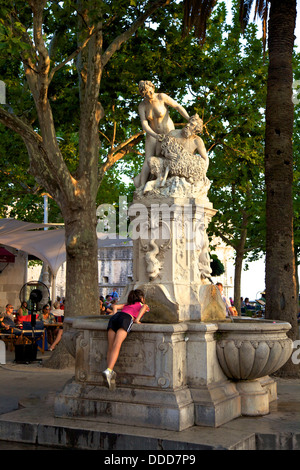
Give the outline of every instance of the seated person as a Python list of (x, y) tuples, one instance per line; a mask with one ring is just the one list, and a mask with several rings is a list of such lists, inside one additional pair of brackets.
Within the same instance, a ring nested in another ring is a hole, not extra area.
[(116, 299), (112, 299), (111, 301), (110, 299), (110, 303), (107, 306), (105, 312), (106, 315), (110, 315), (113, 314), (113, 307), (116, 303), (117, 305), (118, 300)]
[(6, 312), (0, 316), (0, 325), (8, 332), (12, 330), (14, 334), (19, 335), (23, 332), (18, 328), (16, 328), (15, 321), (15, 319), (13, 313), (14, 308), (11, 304), (7, 304), (6, 307)]
[(57, 298), (53, 305), (53, 308), (56, 309), (60, 309), (61, 304), (60, 300), (61, 300), (59, 296), (57, 296)]
[(21, 305), (17, 312), (17, 325), (21, 327), (22, 327), (23, 320), (24, 321), (31, 321), (31, 314), (29, 310), (28, 309), (28, 305), (26, 301), (22, 301)]
[[(43, 306), (42, 311), (38, 316), (37, 319), (38, 321), (42, 321), (45, 325), (49, 325), (57, 323), (56, 317), (50, 312), (50, 306), (47, 304)], [(47, 331), (47, 343), (48, 341), (51, 345), (54, 341), (59, 329), (54, 325), (53, 328), (48, 328)]]
[(105, 308), (102, 298), (101, 300), (101, 296), (99, 300), (100, 315), (104, 315), (105, 313)]
[(63, 329), (61, 327), (58, 331), (55, 341), (52, 343), (49, 349), (50, 351), (54, 351), (55, 348), (60, 341), (62, 337), (63, 333)]
[(36, 320), (41, 321), (45, 324), (47, 324), (56, 323), (56, 319), (54, 315), (50, 312), (50, 306), (47, 304), (43, 306), (42, 311), (38, 316)]
[(110, 314), (112, 313), (111, 302), (112, 304), (112, 299), (110, 295), (108, 295), (110, 294), (106, 295), (104, 303), (105, 310), (105, 314)]
[(17, 316), (27, 316), (29, 314), (28, 309), (28, 305), (26, 301), (23, 301), (21, 304), (21, 305), (17, 312)]

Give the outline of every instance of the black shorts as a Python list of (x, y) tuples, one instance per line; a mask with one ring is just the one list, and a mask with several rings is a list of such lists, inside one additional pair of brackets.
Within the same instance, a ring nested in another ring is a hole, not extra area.
[(130, 331), (133, 323), (133, 319), (131, 315), (127, 313), (123, 312), (117, 312), (110, 318), (107, 329), (113, 329), (116, 333), (118, 329), (123, 328), (128, 334)]

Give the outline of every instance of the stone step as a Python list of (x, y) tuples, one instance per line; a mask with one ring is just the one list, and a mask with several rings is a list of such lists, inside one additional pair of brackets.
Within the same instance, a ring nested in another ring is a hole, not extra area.
[(243, 432), (239, 430), (229, 433), (221, 428), (212, 428), (195, 426), (180, 432), (111, 424), (84, 420), (55, 418), (51, 409), (39, 406), (32, 406), (18, 410), (0, 416), (0, 440), (45, 446), (80, 449), (85, 450), (113, 450), (174, 451), (215, 450), (255, 450), (255, 433), (247, 431)]
[(34, 445), (43, 448), (48, 447), (66, 449), (75, 448), (79, 450), (130, 451), (136, 450), (149, 451), (181, 451), (216, 450), (300, 450), (300, 435), (299, 424), (291, 420), (289, 425), (285, 425), (283, 420), (281, 429), (271, 415), (264, 418), (239, 418), (217, 428), (201, 426), (193, 426), (181, 432), (138, 427), (127, 425), (117, 425), (92, 421), (76, 419), (54, 418), (53, 396), (47, 400), (26, 400), (20, 403), (20, 409), (0, 415), (0, 449), (2, 441), (7, 441), (10, 445), (14, 443)]

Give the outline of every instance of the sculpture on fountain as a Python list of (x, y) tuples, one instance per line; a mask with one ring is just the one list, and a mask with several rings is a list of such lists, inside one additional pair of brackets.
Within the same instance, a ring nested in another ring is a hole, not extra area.
[(150, 175), (156, 176), (156, 180), (151, 180), (146, 183), (143, 189), (144, 194), (149, 191), (153, 191), (164, 196), (175, 194), (181, 186), (181, 195), (196, 195), (199, 197), (206, 197), (210, 184), (206, 174), (209, 162), (208, 156), (203, 141), (197, 134), (202, 131), (203, 126), (203, 122), (196, 113), (181, 130), (174, 130), (165, 136), (161, 136), (160, 156), (153, 156), (148, 159), (148, 165), (150, 169)]
[[(140, 81), (139, 86), (140, 93), (144, 98), (139, 107), (139, 111), (142, 127), (146, 132), (145, 151), (145, 159), (141, 172), (134, 180), (138, 195), (143, 195), (150, 191), (154, 195), (165, 197), (177, 195), (181, 196), (206, 197), (210, 184), (206, 176), (209, 160), (203, 141), (197, 134), (201, 133), (203, 128), (203, 122), (196, 113), (191, 119), (185, 109), (167, 95), (163, 93), (155, 93), (154, 85), (149, 81)], [(176, 129), (168, 113), (168, 105), (174, 108), (189, 121), (182, 129)]]
[(138, 108), (139, 114), (141, 121), (142, 129), (146, 131), (145, 152), (145, 160), (140, 174), (134, 180), (136, 187), (143, 187), (148, 179), (149, 173), (148, 161), (150, 157), (160, 155), (160, 146), (161, 136), (166, 134), (175, 129), (174, 123), (170, 117), (168, 110), (169, 105), (175, 109), (187, 120), (189, 119), (189, 115), (184, 108), (166, 94), (162, 93), (155, 93), (155, 85), (150, 81), (139, 81), (139, 91), (143, 99)]

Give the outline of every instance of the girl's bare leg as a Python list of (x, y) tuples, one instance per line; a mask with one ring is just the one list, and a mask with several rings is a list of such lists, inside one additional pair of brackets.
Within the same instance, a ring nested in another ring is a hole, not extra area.
[(119, 355), (122, 343), (126, 339), (127, 335), (127, 331), (126, 331), (122, 328), (120, 328), (116, 333), (111, 329), (108, 330), (108, 344), (107, 363), (107, 367), (112, 370), (113, 370), (114, 367)]
[(108, 341), (107, 358), (107, 365), (110, 361), (110, 358), (113, 346), (114, 341), (116, 334), (113, 329), (109, 329), (108, 332)]

